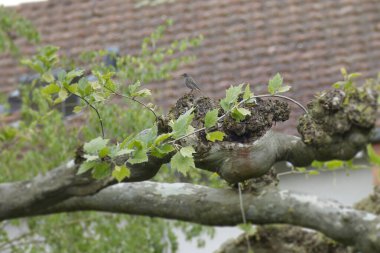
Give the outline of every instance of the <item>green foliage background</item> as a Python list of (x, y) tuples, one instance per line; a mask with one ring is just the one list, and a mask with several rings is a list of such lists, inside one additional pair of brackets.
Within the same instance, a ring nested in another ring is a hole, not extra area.
[[(92, 212), (81, 212), (79, 213), (66, 213), (34, 218), (12, 220), (0, 223), (0, 251), (20, 252), (58, 252), (62, 253), (89, 252), (176, 252), (178, 246), (175, 231), (182, 230), (188, 239), (196, 237), (200, 246), (205, 242), (198, 236), (205, 233), (212, 236), (214, 230), (197, 225), (168, 221), (163, 219)], [(100, 130), (96, 114), (89, 110), (83, 114), (84, 124), (79, 125), (63, 118), (63, 115), (52, 107), (52, 102), (44, 94), (44, 88), (36, 82), (20, 87), (22, 95), (22, 118), (17, 128), (5, 125), (0, 125), (0, 162), (1, 166), (0, 183), (28, 179), (52, 169), (74, 157), (76, 148), (84, 142), (99, 136)], [(124, 55), (119, 58), (117, 77), (122, 81), (140, 80), (146, 82), (170, 78), (170, 72), (178, 68), (181, 64), (191, 61), (195, 57), (189, 56), (170, 58), (176, 52), (182, 52), (191, 47), (198, 46), (203, 37), (174, 41), (167, 47), (155, 47), (155, 43), (163, 37), (166, 28), (172, 24), (170, 20), (158, 28), (142, 42), (141, 53), (137, 55)], [(107, 136), (112, 137), (112, 141), (119, 140), (153, 125), (154, 115), (133, 101), (123, 99), (122, 104), (97, 104), (97, 108), (104, 121), (104, 128)], [(32, 41), (38, 41), (38, 35), (30, 23), (0, 6), (0, 52), (10, 51), (17, 52), (17, 47), (7, 32), (14, 29), (20, 35)], [(53, 80), (52, 70), (59, 61), (48, 52), (46, 57), (24, 62), (41, 74), (42, 81)], [(98, 61), (106, 53), (103, 51), (83, 53), (82, 61), (96, 71), (115, 71)], [(154, 180), (176, 181), (179, 177), (166, 166)], [(11, 227), (24, 231), (11, 237), (8, 231)], [(67, 65), (73, 61), (67, 60), (60, 63)], [(47, 51), (56, 50), (47, 47)], [(49, 66), (43, 70), (40, 66)]]

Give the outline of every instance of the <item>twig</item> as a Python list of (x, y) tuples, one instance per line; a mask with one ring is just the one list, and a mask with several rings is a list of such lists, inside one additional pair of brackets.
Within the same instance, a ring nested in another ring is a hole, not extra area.
[(134, 98), (136, 97), (130, 97), (128, 96), (117, 92), (108, 87), (104, 86), (104, 88), (108, 89), (110, 91), (114, 94), (118, 96), (126, 98), (138, 103), (152, 112), (156, 119), (156, 121), (158, 120), (158, 116), (157, 115), (152, 108), (148, 107), (147, 105), (140, 101), (136, 99)]
[(74, 94), (72, 95), (79, 97), (81, 99), (96, 112), (100, 125), (102, 134), (102, 138), (104, 139), (105, 138), (103, 122), (102, 123), (102, 119), (98, 110), (86, 99), (85, 98), (73, 93), (70, 94)]
[(290, 101), (294, 103), (304, 110), (307, 115), (308, 113), (308, 111), (302, 104), (295, 100), (289, 97), (281, 95), (273, 94), (275, 95), (269, 94), (265, 94), (263, 95), (259, 95), (251, 97), (253, 98), (270, 97), (277, 97), (285, 99)]
[(206, 129), (205, 127), (198, 129), (192, 132), (178, 138), (174, 140), (168, 142), (168, 144), (171, 144), (176, 142), (187, 137), (196, 133), (202, 131)]
[(288, 175), (297, 174), (307, 174), (307, 171), (304, 172), (292, 170), (290, 171), (279, 173), (276, 175), (279, 177)]
[[(244, 224), (247, 224), (247, 222), (245, 214), (243, 201), (242, 194), (241, 183), (238, 183), (239, 200), (240, 207), (242, 218)], [(248, 252), (252, 252), (251, 246), (249, 240), (249, 235), (245, 234), (245, 238), (247, 243)]]

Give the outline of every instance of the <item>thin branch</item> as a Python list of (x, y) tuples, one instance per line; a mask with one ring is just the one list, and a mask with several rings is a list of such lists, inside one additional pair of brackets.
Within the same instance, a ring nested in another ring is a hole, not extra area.
[(168, 142), (168, 144), (170, 144), (174, 143), (178, 141), (194, 134), (198, 132), (204, 131), (206, 128), (204, 127), (199, 129), (198, 129), (192, 132), (178, 138), (174, 140)]
[(233, 112), (231, 111), (247, 101), (255, 97), (249, 97), (251, 98), (244, 99), (237, 104), (235, 105), (226, 112), (220, 117), (219, 117), (217, 121), (219, 122), (219, 121), (225, 117), (230, 113)]
[(102, 119), (98, 110), (86, 99), (85, 98), (78, 95), (69, 91), (67, 88), (66, 91), (70, 94), (72, 94), (77, 97), (81, 99), (96, 112), (100, 125), (102, 134), (102, 138), (104, 139), (105, 138), (103, 122), (102, 123)]
[(242, 220), (245, 225), (247, 222), (244, 209), (244, 205), (242, 197), (242, 194), (241, 183), (238, 183), (238, 188), (240, 209), (242, 217)]
[(300, 107), (302, 109), (303, 109), (306, 114), (308, 114), (308, 111), (302, 104), (295, 100), (289, 97), (283, 95), (279, 95), (275, 94), (274, 95), (270, 94), (265, 94), (261, 95), (253, 96), (253, 98), (271, 97), (277, 97), (285, 99), (290, 101), (294, 103)]
[(95, 107), (84, 98), (75, 94), (73, 95), (75, 95), (81, 99), (96, 112), (100, 125), (102, 134), (102, 138), (104, 139), (105, 137), (103, 124), (102, 119), (99, 112), (96, 108), (97, 107)]
[(108, 87), (105, 86), (103, 87), (110, 91), (115, 95), (126, 98), (138, 103), (144, 107), (152, 112), (156, 119), (156, 121), (158, 120), (158, 116), (157, 115), (152, 108), (151, 108), (142, 102), (136, 99), (134, 98), (136, 97), (130, 97), (128, 96), (117, 92)]
[[(240, 209), (242, 217), (243, 223), (246, 224), (247, 224), (246, 216), (245, 213), (243, 200), (242, 195), (241, 183), (238, 183), (238, 189), (239, 199)], [(248, 234), (244, 234), (246, 235), (244, 236), (247, 244), (248, 252), (252, 252), (251, 246)]]

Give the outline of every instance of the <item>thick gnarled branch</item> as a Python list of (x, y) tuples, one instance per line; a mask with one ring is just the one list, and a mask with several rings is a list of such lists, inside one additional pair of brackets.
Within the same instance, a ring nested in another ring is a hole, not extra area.
[[(278, 161), (288, 161), (297, 166), (305, 166), (309, 164), (315, 159), (321, 160), (338, 159), (349, 159), (365, 146), (369, 136), (358, 131), (346, 136), (345, 140), (332, 146), (319, 150), (304, 144), (299, 137), (268, 131), (262, 138), (251, 144), (221, 143), (215, 143), (209, 151), (205, 152), (200, 156), (196, 157), (196, 164), (199, 168), (218, 172), (222, 178), (231, 183), (235, 183), (265, 174)], [(0, 184), (0, 219), (5, 219), (25, 210), (36, 210), (43, 206), (54, 204), (74, 196), (91, 195), (108, 186), (117, 182), (109, 177), (102, 180), (96, 180), (88, 173), (77, 175), (78, 165), (73, 162), (69, 162), (57, 168), (27, 181)], [(151, 156), (148, 162), (128, 166), (131, 170), (131, 176), (124, 181), (129, 182), (143, 181), (151, 178), (158, 172), (161, 165), (169, 161), (170, 156), (160, 159)], [(116, 157), (115, 164), (122, 164), (126, 162), (127, 156)]]
[(260, 176), (266, 173), (276, 162), (285, 161), (291, 162), (294, 166), (306, 166), (311, 164), (313, 160), (327, 161), (333, 159), (348, 160), (353, 158), (355, 154), (364, 148), (369, 139), (369, 133), (358, 130), (353, 130), (338, 142), (322, 148), (315, 148), (314, 146), (306, 145), (299, 137), (268, 131), (263, 137), (251, 144), (229, 143), (223, 142), (214, 144), (208, 152), (204, 152), (201, 156), (197, 157), (196, 162), (197, 167), (206, 169), (213, 168), (220, 174), (222, 178), (231, 183), (234, 183)]

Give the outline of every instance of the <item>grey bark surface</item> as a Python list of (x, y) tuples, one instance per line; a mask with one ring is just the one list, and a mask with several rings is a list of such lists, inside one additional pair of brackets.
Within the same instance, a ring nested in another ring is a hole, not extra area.
[[(239, 198), (235, 189), (215, 189), (204, 186), (182, 183), (158, 183), (146, 181), (135, 183), (121, 183), (107, 188), (92, 196), (76, 197), (50, 207), (42, 209), (33, 213), (27, 212), (21, 215), (27, 216), (32, 215), (91, 210), (158, 217), (188, 221), (207, 225), (230, 226), (240, 224), (242, 219), (239, 207)], [(313, 196), (270, 187), (257, 195), (247, 193), (243, 194), (244, 209), (248, 221), (254, 224), (268, 224), (279, 223), (296, 225), (317, 230), (331, 238), (346, 245), (351, 245), (364, 252), (380, 252), (380, 217), (370, 213), (356, 210), (350, 207), (344, 206), (333, 200), (326, 200)]]

